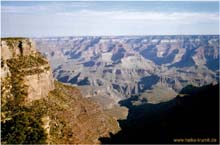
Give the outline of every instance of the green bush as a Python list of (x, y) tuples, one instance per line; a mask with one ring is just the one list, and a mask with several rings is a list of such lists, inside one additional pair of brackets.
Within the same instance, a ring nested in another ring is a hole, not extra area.
[(43, 55), (42, 57), (39, 53), (36, 53), (36, 56), (31, 56), (33, 55), (27, 56), (20, 56), (17, 58), (15, 58), (7, 60), (7, 63), (9, 67), (14, 68), (24, 69), (25, 68), (40, 67), (40, 66), (48, 64), (48, 62), (44, 59)]
[(46, 142), (46, 136), (47, 136), (43, 128), (42, 127), (42, 123), (41, 121), (36, 119), (30, 114), (23, 112), (19, 114), (14, 116), (13, 117), (11, 120), (4, 122), (6, 123), (1, 123), (2, 129), (2, 141), (7, 143), (8, 144), (45, 144)]

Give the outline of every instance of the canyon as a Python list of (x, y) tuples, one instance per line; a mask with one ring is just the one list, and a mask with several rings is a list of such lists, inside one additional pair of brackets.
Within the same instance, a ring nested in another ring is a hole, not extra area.
[(92, 36), (29, 38), (1, 38), (1, 119), (2, 135), (1, 143), (8, 144), (87, 144), (114, 143), (173, 143), (174, 138), (188, 137), (189, 134), (197, 138), (209, 135), (215, 139), (218, 138), (219, 118), (218, 104), (219, 100), (219, 36), (215, 35), (169, 35), (165, 36)]
[(180, 91), (183, 88), (190, 84), (196, 86), (203, 86), (211, 83), (216, 84), (219, 80), (219, 37), (215, 35), (170, 35), (166, 36), (102, 36), (68, 37), (60, 37), (34, 38), (39, 51), (47, 57), (51, 64), (54, 77), (61, 82), (68, 83), (79, 87), (82, 92), (84, 97), (90, 98), (98, 102), (108, 109), (118, 104), (119, 101), (134, 96), (138, 96), (138, 100), (133, 103), (138, 105), (146, 99), (150, 103), (155, 104), (168, 101), (174, 98)]
[(75, 87), (55, 81), (53, 77), (49, 62), (44, 56), (37, 51), (34, 41), (28, 38), (2, 38), (1, 41), (1, 98), (1, 143), (8, 144), (46, 144), (66, 144), (89, 143), (89, 144), (100, 143), (99, 138), (109, 136), (109, 133), (117, 133), (120, 129), (117, 119), (121, 119), (126, 118), (127, 114), (126, 108), (120, 107), (109, 110), (103, 110), (101, 106), (94, 101), (82, 96), (80, 90), (76, 87)]

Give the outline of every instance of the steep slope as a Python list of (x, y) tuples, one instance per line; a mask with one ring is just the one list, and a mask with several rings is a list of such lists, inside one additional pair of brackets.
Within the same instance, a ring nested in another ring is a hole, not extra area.
[(115, 133), (120, 130), (120, 129), (116, 121), (112, 116), (108, 115), (103, 111), (101, 107), (94, 102), (86, 98), (82, 97), (80, 92), (77, 88), (57, 82), (55, 82), (55, 89), (49, 93), (48, 97), (34, 102), (33, 106), (37, 111), (44, 112), (48, 116), (48, 120), (46, 120), (49, 124), (49, 134), (48, 143), (55, 144), (84, 144), (99, 143), (98, 138), (102, 136), (108, 136), (109, 132)]
[(23, 38), (8, 38), (4, 39), (1, 39), (1, 104), (1, 120), (2, 134), (1, 143), (13, 144), (42, 143), (46, 143), (47, 134), (43, 127), (43, 123), (41, 120), (41, 116), (37, 115), (36, 112), (32, 111), (32, 107), (30, 106), (31, 102), (40, 99), (45, 98), (49, 92), (54, 89), (54, 85), (51, 71), (49, 65), (48, 61), (40, 54), (36, 52), (33, 42), (29, 39)]
[(108, 136), (109, 132), (115, 133), (120, 130), (119, 126), (117, 122), (118, 116), (113, 110), (108, 110), (104, 111), (96, 102), (83, 97), (77, 88), (67, 85), (62, 84), (58, 82), (54, 82), (49, 64), (45, 57), (36, 51), (34, 43), (32, 40), (25, 38), (3, 38), (1, 42), (1, 120), (2, 134), (1, 143), (12, 144), (31, 144), (48, 143), (53, 144), (57, 143), (62, 144), (67, 144), (86, 143), (90, 144), (95, 143), (100, 143), (98, 138)]
[(129, 112), (127, 120), (121, 120), (119, 125), (123, 128), (120, 132), (115, 135), (113, 135), (109, 138), (101, 138), (102, 143), (106, 143), (110, 144), (117, 143), (121, 143), (125, 144), (129, 143), (158, 143), (156, 144), (165, 143), (206, 143), (219, 143), (219, 84), (215, 85), (211, 84), (203, 87), (195, 87), (191, 85), (184, 88), (178, 96), (174, 99), (170, 101), (162, 103), (157, 104), (153, 104), (149, 103), (145, 100), (144, 104), (137, 106), (132, 105), (132, 101), (136, 99), (135, 97), (121, 102), (121, 105), (129, 107)]

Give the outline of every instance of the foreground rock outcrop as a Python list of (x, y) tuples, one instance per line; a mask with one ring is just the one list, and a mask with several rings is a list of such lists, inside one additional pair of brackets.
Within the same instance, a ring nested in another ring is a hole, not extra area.
[(54, 86), (52, 74), (49, 63), (48, 62), (41, 54), (36, 51), (34, 42), (32, 40), (24, 38), (8, 38), (6, 39), (2, 39), (1, 44), (1, 52), (2, 50), (1, 57), (2, 66), (1, 69), (1, 79), (3, 82), (6, 77), (9, 77), (10, 81), (14, 81), (14, 79), (20, 78), (24, 81), (24, 85), (27, 86), (27, 97), (24, 99), (29, 102), (46, 97), (49, 92), (50, 91), (54, 89)]
[(1, 116), (2, 138), (1, 143), (12, 144), (31, 144), (48, 143), (53, 144), (57, 143), (62, 144), (89, 143), (87, 144), (100, 143), (98, 139), (100, 137), (107, 137), (111, 131), (113, 133), (119, 132), (120, 128), (117, 122), (117, 118), (112, 111), (105, 111), (95, 102), (83, 97), (77, 88), (54, 81), (50, 67), (50, 65), (45, 57), (36, 51), (34, 42), (32, 40), (25, 38), (5, 38), (1, 40)]

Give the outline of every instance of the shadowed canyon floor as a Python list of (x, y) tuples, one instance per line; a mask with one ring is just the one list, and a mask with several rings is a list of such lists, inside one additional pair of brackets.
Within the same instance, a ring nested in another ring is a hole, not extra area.
[(118, 134), (113, 135), (109, 138), (100, 138), (101, 142), (106, 144), (106, 143), (110, 144), (119, 143), (127, 144), (132, 143), (215, 143), (215, 144), (219, 143), (219, 85), (209, 85), (202, 87), (196, 88), (198, 87), (189, 86), (185, 87), (178, 96), (174, 99), (170, 101), (162, 103), (156, 104), (147, 103), (147, 99), (142, 105), (136, 106), (132, 105), (132, 101), (138, 98), (134, 97), (125, 100), (120, 102), (121, 105), (129, 108), (129, 112), (127, 120), (120, 120), (120, 125), (122, 129)]

